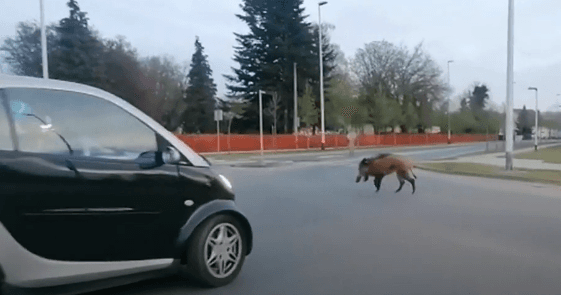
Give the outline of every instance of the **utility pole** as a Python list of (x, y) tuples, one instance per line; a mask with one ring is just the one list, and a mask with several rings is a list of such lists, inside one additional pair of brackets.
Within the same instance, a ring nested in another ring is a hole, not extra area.
[(223, 119), (223, 114), (222, 110), (218, 109), (217, 108), (214, 112), (214, 118), (217, 123), (217, 151), (220, 152), (220, 143), (219, 128), (219, 124)]
[(509, 0), (508, 13), (508, 31), (507, 54), (507, 102), (505, 139), (506, 143), (505, 153), (506, 163), (506, 170), (513, 170), (513, 140), (514, 142), (513, 133), (514, 129), (513, 114), (513, 59), (514, 37), (514, 0)]
[(43, 76), (44, 80), (49, 78), (48, 73), (48, 66), (47, 51), (46, 36), (44, 20), (44, 11), (43, 0), (40, 0), (40, 7), (41, 29), (41, 33), (42, 55), (42, 62)]
[(535, 147), (535, 151), (537, 151), (538, 147), (538, 89), (535, 87), (529, 87), (528, 90), (535, 90), (536, 99), (535, 116), (535, 141), (534, 139)]
[(488, 125), (487, 123), (486, 130), (486, 151), (489, 151), (489, 134)]
[(293, 130), (296, 137), (297, 136), (298, 130), (298, 124), (297, 120), (298, 118), (298, 111), (297, 92), (297, 64), (295, 61), (294, 66), (294, 112), (293, 122), (294, 126)]
[[(448, 144), (451, 144), (451, 126), (450, 113), (451, 95), (449, 95), (448, 100), (448, 140)], [(450, 63), (454, 62), (453, 60), (449, 60), (447, 63), (448, 67), (448, 85), (450, 88)]]
[(261, 162), (263, 163), (263, 140), (263, 125), (262, 106), (262, 95), (263, 91), (259, 90), (259, 105), (260, 131), (260, 146)]
[(321, 6), (327, 4), (327, 1), (323, 1), (318, 3), (318, 12), (319, 24), (318, 28), (319, 34), (319, 52), (320, 74), (320, 93), (321, 115), (321, 132), (322, 136), (321, 143), (321, 149), (325, 151), (325, 123), (324, 106), (324, 102), (323, 79), (323, 64), (322, 43), (322, 39), (321, 16), (321, 9), (320, 11)]

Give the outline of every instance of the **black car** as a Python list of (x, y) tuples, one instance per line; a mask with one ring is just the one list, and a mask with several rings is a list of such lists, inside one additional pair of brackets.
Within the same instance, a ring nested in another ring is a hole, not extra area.
[(228, 284), (237, 276), (252, 247), (252, 230), (246, 217), (237, 209), (231, 184), (225, 177), (214, 172), (209, 162), (152, 119), (128, 103), (104, 91), (80, 84), (44, 79), (0, 75), (0, 282), (2, 294), (49, 294), (86, 292), (155, 277), (180, 274), (188, 276), (207, 286), (216, 287)]

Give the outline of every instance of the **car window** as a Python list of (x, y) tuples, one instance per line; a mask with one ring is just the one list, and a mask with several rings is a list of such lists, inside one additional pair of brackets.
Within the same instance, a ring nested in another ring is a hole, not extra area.
[(112, 103), (97, 97), (67, 91), (36, 89), (7, 89), (9, 104), (14, 120), (20, 150), (25, 152), (59, 154), (67, 154), (72, 150), (74, 155), (115, 159), (135, 159), (142, 152), (157, 150), (156, 136), (153, 130), (148, 127), (135, 117)]
[(0, 98), (0, 150), (12, 150), (13, 148), (11, 136), (10, 131), (8, 116), (6, 111), (1, 97)]

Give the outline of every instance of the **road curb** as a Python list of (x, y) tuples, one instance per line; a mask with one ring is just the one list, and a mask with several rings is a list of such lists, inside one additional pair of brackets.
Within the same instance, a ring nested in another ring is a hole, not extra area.
[[(486, 141), (477, 141), (479, 142), (457, 143), (450, 144), (422, 145), (386, 145), (364, 146), (355, 146), (355, 150), (379, 149), (396, 148), (411, 148), (426, 147), (429, 149), (433, 148), (446, 147), (463, 146), (473, 144), (482, 143)], [(308, 153), (313, 153), (315, 150), (319, 153), (332, 152), (345, 151), (349, 151), (349, 147), (339, 147), (335, 148), (326, 148), (325, 150), (321, 150), (321, 148), (299, 149), (270, 150), (263, 150), (264, 154), (284, 154), (299, 153), (303, 152)], [(246, 151), (224, 152), (210, 152), (198, 153), (204, 156), (225, 155), (250, 154), (254, 154), (259, 155), (260, 151), (258, 150), (251, 151)]]

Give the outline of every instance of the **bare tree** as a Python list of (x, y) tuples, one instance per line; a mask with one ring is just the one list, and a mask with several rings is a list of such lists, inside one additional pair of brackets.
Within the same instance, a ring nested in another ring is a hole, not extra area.
[(224, 116), (228, 122), (228, 134), (230, 134), (231, 126), (233, 119), (239, 119), (243, 118), (245, 113), (248, 106), (247, 102), (245, 101), (232, 101), (234, 102), (229, 102), (230, 106), (230, 110), (228, 112), (224, 113)]
[[(398, 46), (385, 41), (368, 43), (364, 49), (359, 50), (352, 62), (354, 70), (360, 84), (361, 90), (370, 97), (380, 99), (385, 98), (399, 103), (403, 117), (400, 124), (403, 131), (407, 131), (408, 127), (413, 125), (429, 127), (432, 110), (448, 90), (441, 77), (442, 72), (430, 56), (423, 51), (421, 42), (411, 53), (405, 46)], [(365, 102), (371, 104), (376, 104), (376, 99)]]
[(157, 111), (167, 129), (173, 131), (177, 129), (181, 124), (182, 114), (187, 109), (187, 105), (184, 99), (184, 89), (186, 84), (184, 79), (185, 71), (179, 64), (177, 64), (173, 58), (169, 56), (153, 56), (142, 60), (142, 70), (146, 77), (152, 81), (154, 85), (152, 92), (152, 97), (151, 104), (153, 111)]
[(230, 138), (232, 121), (235, 119), (239, 119), (243, 118), (246, 111), (249, 106), (248, 102), (244, 100), (231, 100), (226, 102), (228, 110), (224, 113), (224, 117), (228, 122), (228, 150), (230, 150)]

